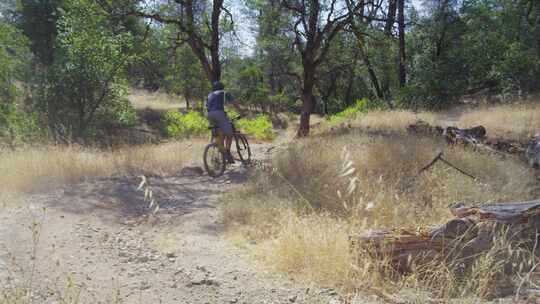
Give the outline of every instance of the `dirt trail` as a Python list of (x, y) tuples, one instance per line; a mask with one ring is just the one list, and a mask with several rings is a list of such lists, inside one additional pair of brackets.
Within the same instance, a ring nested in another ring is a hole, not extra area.
[[(221, 196), (246, 181), (246, 168), (237, 165), (220, 178), (212, 179), (206, 176), (184, 174), (163, 178), (149, 178), (149, 183), (161, 208), (156, 216), (150, 217), (142, 194), (137, 188), (139, 180), (135, 178), (108, 179), (68, 186), (43, 194), (23, 196), (18, 206), (0, 210), (0, 285), (7, 289), (24, 284), (31, 284), (33, 303), (302, 303), (341, 303), (338, 294), (331, 290), (305, 286), (277, 276), (258, 264), (243, 251), (231, 245), (227, 240), (220, 222), (218, 211)], [(254, 153), (260, 157), (277, 149), (272, 147), (285, 142), (281, 139), (273, 144), (254, 144)], [(32, 222), (39, 223), (35, 230), (39, 231), (38, 240), (33, 242)], [(14, 265), (22, 266), (20, 270), (10, 273)], [(36, 258), (32, 260), (34, 248)]]

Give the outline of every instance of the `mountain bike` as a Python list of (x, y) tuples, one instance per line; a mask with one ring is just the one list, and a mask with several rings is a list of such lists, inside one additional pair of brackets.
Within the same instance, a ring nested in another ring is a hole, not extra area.
[[(209, 128), (211, 131), (211, 136), (210, 143), (205, 147), (203, 156), (204, 166), (209, 176), (214, 177), (220, 177), (225, 171), (227, 162), (223, 151), (220, 150), (216, 142), (215, 142), (219, 131), (220, 133), (219, 127), (215, 125), (211, 125)], [(251, 160), (251, 150), (246, 136), (237, 130), (234, 122), (242, 117), (238, 116), (230, 120), (233, 131), (233, 138), (234, 142), (231, 148), (235, 148), (237, 151), (230, 151), (235, 161), (237, 160), (245, 164)]]

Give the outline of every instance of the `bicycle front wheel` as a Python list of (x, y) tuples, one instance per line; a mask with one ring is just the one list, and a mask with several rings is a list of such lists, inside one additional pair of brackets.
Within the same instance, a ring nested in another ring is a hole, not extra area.
[(219, 177), (224, 173), (226, 165), (225, 158), (223, 154), (215, 143), (211, 143), (205, 147), (203, 159), (205, 169), (210, 177)]
[(236, 134), (235, 137), (236, 146), (240, 161), (244, 162), (242, 163), (249, 162), (251, 159), (251, 152), (249, 144), (247, 138), (242, 134)]

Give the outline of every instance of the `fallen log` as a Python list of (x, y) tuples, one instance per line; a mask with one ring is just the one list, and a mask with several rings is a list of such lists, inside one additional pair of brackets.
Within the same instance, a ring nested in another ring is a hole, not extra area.
[(448, 142), (453, 144), (463, 142), (461, 143), (473, 144), (477, 144), (486, 138), (486, 129), (482, 126), (477, 126), (469, 129), (460, 129), (456, 127), (448, 127), (444, 129), (443, 134)]
[(461, 144), (488, 152), (497, 154), (504, 157), (510, 155), (519, 155), (527, 159), (530, 165), (536, 168), (540, 168), (540, 134), (531, 141), (528, 146), (514, 140), (495, 138), (488, 138), (487, 131), (482, 125), (467, 129), (462, 129), (452, 126), (445, 128), (438, 126), (432, 126), (420, 119), (407, 127), (407, 131), (412, 134), (416, 134), (440, 137), (444, 138), (447, 143), (452, 145)]
[(466, 260), (490, 249), (495, 238), (503, 235), (510, 242), (514, 242), (521, 246), (536, 247), (540, 226), (540, 199), (535, 201), (504, 203), (487, 203), (469, 206), (459, 202), (449, 207), (455, 218), (439, 226), (414, 230), (398, 229), (371, 231), (350, 237), (354, 249), (371, 255), (376, 258), (387, 259), (398, 271), (407, 271), (409, 262), (422, 260), (426, 262), (436, 257), (444, 257), (451, 253), (452, 257)]

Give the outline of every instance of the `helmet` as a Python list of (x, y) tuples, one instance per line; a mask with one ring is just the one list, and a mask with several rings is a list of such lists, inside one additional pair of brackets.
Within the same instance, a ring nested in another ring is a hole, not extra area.
[(223, 90), (224, 89), (224, 85), (219, 81), (215, 81), (212, 83), (212, 87), (213, 91)]

